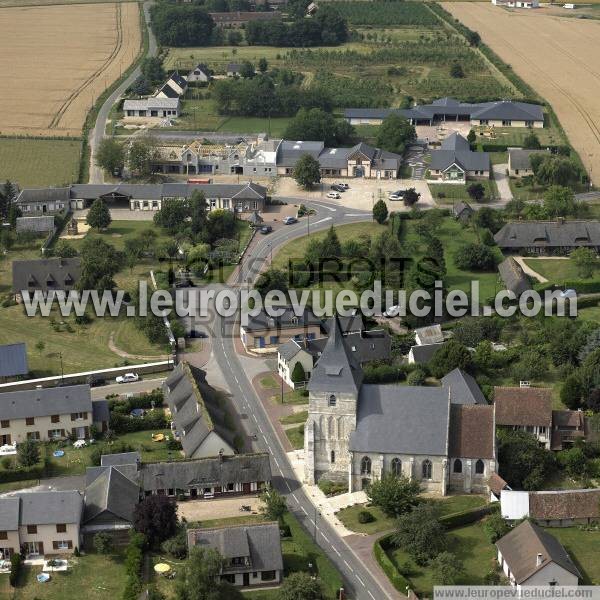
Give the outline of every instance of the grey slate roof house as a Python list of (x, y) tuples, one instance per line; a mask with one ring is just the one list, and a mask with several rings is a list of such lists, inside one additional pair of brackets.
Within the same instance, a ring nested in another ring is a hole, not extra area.
[(580, 247), (591, 248), (600, 254), (600, 221), (567, 221), (560, 219), (556, 221), (523, 221), (507, 223), (494, 235), (495, 242), (503, 252), (516, 253), (526, 253), (546, 255), (567, 255), (573, 250)]
[(189, 72), (187, 76), (187, 82), (200, 82), (205, 83), (210, 81), (212, 77), (210, 69), (206, 65), (199, 63), (196, 67)]
[(519, 263), (514, 258), (509, 256), (498, 265), (499, 274), (507, 290), (511, 291), (518, 297), (526, 291), (532, 289), (530, 282), (523, 269)]
[(57, 214), (69, 208), (70, 204), (70, 187), (62, 187), (60, 188), (33, 188), (21, 190), (16, 198), (16, 202), (24, 216), (34, 215)]
[(227, 66), (226, 70), (226, 74), (228, 77), (232, 77), (239, 76), (241, 73), (241, 64), (237, 63), (229, 63)]
[(433, 357), (436, 351), (442, 347), (445, 343), (437, 343), (421, 345), (416, 345), (411, 347), (408, 356), (408, 360), (409, 364), (427, 364)]
[(457, 133), (453, 133), (441, 142), (440, 150), (431, 150), (430, 177), (434, 179), (460, 182), (470, 178), (490, 178), (490, 161), (489, 154), (484, 152), (473, 152), (470, 148), (469, 142), (464, 137)]
[(180, 440), (186, 458), (200, 458), (222, 454), (231, 455), (235, 453), (233, 442), (233, 433), (224, 426), (224, 413), (215, 400), (209, 397), (203, 372), (182, 361), (173, 371), (165, 381), (163, 387), (166, 402), (170, 410), (172, 421), (172, 427), (175, 437)]
[(417, 105), (408, 109), (385, 109), (351, 108), (345, 110), (344, 116), (352, 125), (365, 124), (380, 124), (390, 113), (396, 113), (406, 118), (414, 125), (433, 125), (437, 123), (449, 121), (462, 122), (468, 122), (476, 126), (516, 127), (534, 127), (539, 128), (544, 126), (544, 114), (541, 106), (515, 101), (498, 101), (478, 103), (463, 103), (453, 98), (446, 97), (437, 100), (430, 104), (424, 105)]
[(528, 521), (525, 521), (496, 542), (499, 564), (512, 585), (518, 589), (522, 586), (577, 586), (581, 575), (563, 546), (555, 537), (540, 527)]
[(460, 201), (454, 205), (452, 211), (454, 218), (463, 222), (467, 222), (474, 212), (473, 208), (468, 203), (463, 201)]
[(278, 522), (205, 529), (188, 529), (188, 546), (190, 551), (195, 547), (213, 548), (225, 559), (221, 574), (221, 580), (238, 587), (278, 585), (282, 581), (283, 575), (283, 559), (281, 549), (281, 538)]
[(123, 103), (123, 108), (124, 116), (128, 118), (161, 118), (170, 117), (175, 118), (179, 117), (181, 104), (179, 97), (172, 98), (168, 97), (151, 97), (143, 99), (126, 99)]
[(548, 151), (539, 149), (508, 148), (508, 165), (509, 175), (513, 177), (521, 177), (533, 174), (533, 171), (530, 159), (532, 155), (539, 154), (548, 154)]
[(0, 345), (0, 381), (6, 381), (11, 378), (27, 375), (29, 371), (27, 357), (26, 343), (16, 343), (14, 344)]
[(54, 295), (58, 292), (67, 292), (74, 289), (80, 277), (81, 271), (81, 258), (55, 258), (24, 260), (16, 260), (12, 262), (13, 292), (18, 302), (22, 300), (22, 292), (37, 293), (45, 297), (50, 294)]
[(54, 215), (47, 215), (45, 216), (34, 216), (18, 217), (16, 221), (16, 229), (17, 233), (24, 232), (26, 231), (38, 234), (50, 233), (50, 232), (54, 231)]

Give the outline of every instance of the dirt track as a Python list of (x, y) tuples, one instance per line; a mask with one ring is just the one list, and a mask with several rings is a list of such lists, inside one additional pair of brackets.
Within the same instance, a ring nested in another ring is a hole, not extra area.
[(4, 81), (4, 93), (0, 95), (0, 134), (75, 136), (80, 135), (86, 114), (96, 99), (133, 61), (137, 55), (141, 41), (139, 10), (137, 3), (97, 4), (10, 8), (0, 10), (0, 68)]
[(483, 40), (528, 83), (552, 105), (572, 144), (578, 152), (596, 184), (600, 182), (600, 21), (584, 20), (557, 17), (544, 14), (542, 10), (509, 10), (486, 3), (459, 2), (442, 4), (445, 8), (469, 27), (479, 32)]

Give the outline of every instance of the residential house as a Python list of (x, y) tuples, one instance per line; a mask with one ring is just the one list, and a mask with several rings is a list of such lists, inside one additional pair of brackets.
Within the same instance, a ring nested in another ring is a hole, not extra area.
[(4, 559), (21, 552), (28, 559), (71, 553), (80, 546), (80, 523), (83, 510), (83, 499), (79, 491), (49, 491), (41, 492), (35, 491), (26, 493), (14, 494), (0, 498), (0, 552)]
[(447, 122), (467, 122), (474, 126), (511, 127), (525, 127), (540, 128), (544, 127), (544, 114), (541, 106), (517, 101), (498, 101), (478, 103), (463, 103), (453, 98), (442, 98), (426, 105), (417, 105), (408, 109), (382, 109), (356, 108), (346, 109), (344, 113), (345, 118), (353, 125), (368, 124), (379, 125), (390, 114), (395, 113), (406, 118), (414, 125), (434, 125)]
[(485, 152), (473, 152), (468, 141), (458, 133), (453, 133), (441, 142), (440, 150), (432, 150), (429, 170), (431, 179), (444, 181), (452, 183), (463, 183), (468, 179), (482, 179), (490, 177), (491, 164), (489, 154)]
[(519, 177), (519, 178), (530, 175), (533, 175), (533, 171), (530, 160), (532, 155), (541, 154), (548, 154), (547, 150), (534, 149), (508, 148), (508, 169), (510, 177)]
[(585, 424), (584, 413), (580, 410), (552, 410), (552, 425), (551, 450), (561, 450), (571, 448), (577, 440), (582, 440), (585, 436)]
[(436, 351), (444, 345), (443, 343), (438, 343), (419, 345), (415, 345), (411, 347), (408, 356), (408, 364), (428, 364), (433, 357)]
[(152, 118), (159, 119), (180, 117), (181, 103), (179, 96), (174, 98), (153, 96), (143, 99), (126, 99), (123, 103), (123, 110), (125, 118), (141, 118), (145, 119)]
[[(288, 386), (295, 388), (297, 384), (291, 378), (297, 362), (301, 363), (305, 374), (305, 380), (299, 383), (303, 384), (309, 380), (314, 365), (319, 359), (323, 352), (327, 342), (327, 335), (319, 338), (299, 341), (291, 339), (278, 348), (278, 373)], [(344, 342), (347, 346), (349, 352), (355, 356), (359, 364), (363, 365), (371, 361), (382, 360), (388, 360), (391, 356), (391, 338), (386, 330), (371, 330), (369, 331), (358, 331), (344, 335)]]
[(440, 324), (436, 324), (415, 329), (415, 341), (416, 345), (421, 345), (438, 344), (444, 342), (444, 336)]
[(197, 66), (188, 73), (187, 78), (188, 83), (193, 82), (208, 83), (212, 78), (212, 74), (209, 68), (203, 63), (199, 63)]
[(528, 9), (535, 8), (539, 8), (539, 0), (491, 0), (492, 4), (498, 6), (502, 6), (510, 8), (523, 8)]
[(551, 444), (552, 420), (552, 394), (550, 389), (545, 388), (524, 387), (494, 387), (494, 401), (496, 408), (496, 425), (510, 429), (526, 431), (536, 437), (540, 444), (550, 450)]
[(474, 212), (473, 208), (466, 202), (460, 201), (454, 205), (452, 211), (454, 218), (464, 223), (470, 219)]
[(600, 221), (567, 221), (560, 218), (555, 221), (523, 221), (506, 223), (494, 236), (495, 242), (503, 252), (519, 254), (562, 255), (567, 255), (573, 250), (581, 247), (590, 248), (600, 254)]
[(523, 293), (532, 289), (529, 279), (521, 266), (514, 258), (509, 256), (498, 265), (498, 269), (500, 277), (506, 289), (514, 293), (517, 298)]
[(92, 403), (89, 384), (69, 386), (50, 388), (37, 388), (29, 390), (7, 392), (0, 394), (0, 445), (18, 443), (27, 439), (45, 441), (63, 439), (71, 435), (78, 439), (90, 438), (90, 428), (93, 424), (100, 430), (106, 429), (106, 421), (96, 421), (98, 412), (94, 407), (98, 402)]
[(187, 535), (188, 547), (190, 551), (195, 547), (216, 549), (224, 560), (221, 572), (221, 579), (237, 587), (241, 587), (278, 585), (283, 579), (283, 560), (281, 548), (281, 537), (278, 523), (272, 522), (206, 529), (188, 529)]
[(66, 293), (74, 289), (81, 275), (81, 258), (52, 258), (25, 260), (16, 260), (12, 262), (13, 292), (17, 302), (21, 302), (23, 298), (23, 292), (28, 292), (45, 298), (61, 292)]
[(4, 382), (25, 376), (29, 373), (26, 344), (22, 342), (20, 343), (8, 344), (0, 346), (0, 381)]
[(55, 215), (66, 211), (71, 207), (70, 188), (66, 187), (56, 188), (34, 188), (24, 189), (19, 192), (15, 201), (24, 216), (29, 216), (32, 212), (35, 216), (49, 214)]
[(54, 215), (46, 215), (44, 216), (34, 216), (18, 217), (16, 221), (16, 229), (17, 233), (25, 232), (29, 232), (37, 234), (48, 234), (54, 231)]
[(256, 21), (265, 22), (270, 22), (276, 20), (281, 20), (281, 13), (274, 11), (262, 11), (258, 12), (250, 11), (233, 11), (229, 12), (210, 12), (209, 14), (218, 28), (240, 28), (245, 27), (247, 23)]
[(540, 527), (528, 521), (525, 521), (496, 542), (498, 563), (511, 584), (520, 591), (523, 586), (577, 586), (581, 575), (563, 546), (555, 537)]
[(386, 473), (402, 474), (418, 480), (425, 491), (446, 495), (451, 487), (468, 492), (488, 492), (488, 479), (496, 470), (493, 406), (471, 404), (452, 410), (451, 392), (445, 387), (431, 387), (365, 384), (363, 371), (356, 359), (349, 351), (336, 320), (324, 350), (314, 369), (307, 387), (309, 394), (309, 413), (305, 428), (305, 481), (311, 485), (322, 478), (348, 482), (351, 492), (363, 489), (371, 482)]
[(200, 458), (220, 455), (231, 455), (235, 453), (233, 442), (233, 433), (225, 425), (225, 413), (209, 392), (206, 384), (204, 372), (182, 361), (167, 378), (163, 384), (163, 389), (165, 400), (169, 408), (172, 421), (171, 427), (175, 436), (182, 444), (184, 455), (188, 458)]
[(227, 77), (238, 77), (241, 75), (242, 65), (239, 63), (229, 63), (227, 66), (226, 73)]

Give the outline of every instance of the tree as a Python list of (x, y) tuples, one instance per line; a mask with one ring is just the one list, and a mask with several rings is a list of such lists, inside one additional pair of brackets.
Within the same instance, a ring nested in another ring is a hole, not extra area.
[(544, 208), (549, 217), (562, 217), (574, 214), (575, 210), (575, 202), (573, 192), (569, 188), (557, 185), (553, 185), (548, 189), (544, 195)]
[(487, 340), (498, 341), (504, 322), (501, 318), (494, 318), (468, 317), (459, 320), (453, 330), (453, 339), (463, 344), (468, 347), (475, 347), (482, 341)]
[(337, 233), (332, 225), (327, 232), (324, 239), (321, 242), (321, 254), (322, 258), (327, 258), (342, 257), (342, 251), (340, 242)]
[(288, 575), (284, 580), (276, 596), (277, 600), (323, 600), (324, 596), (321, 584), (317, 579), (313, 579), (308, 573), (302, 572), (295, 572)]
[(491, 271), (495, 270), (496, 264), (496, 258), (491, 248), (481, 243), (473, 242), (465, 245), (458, 249), (454, 257), (455, 264), (459, 269), (467, 271)]
[(557, 453), (557, 460), (560, 466), (565, 469), (565, 470), (570, 477), (580, 477), (585, 475), (587, 471), (587, 459), (582, 449), (577, 447), (574, 447), (569, 449), (563, 450)]
[(258, 276), (255, 283), (255, 288), (263, 297), (270, 291), (278, 290), (284, 293), (288, 291), (288, 277), (287, 272), (279, 269), (269, 268)]
[(216, 549), (194, 545), (190, 550), (189, 556), (184, 565), (176, 587), (176, 600), (226, 600), (240, 598), (230, 585), (220, 582), (220, 576), (223, 563), (223, 558)]
[(112, 542), (112, 538), (110, 534), (102, 531), (95, 534), (93, 538), (93, 544), (95, 551), (99, 554), (110, 554), (113, 546)]
[(46, 346), (44, 341), (40, 339), (36, 342), (35, 347), (36, 349), (40, 355), (41, 356)]
[(8, 219), (9, 210), (16, 195), (16, 189), (14, 185), (7, 179), (0, 190), (0, 223)]
[(541, 447), (533, 435), (524, 431), (500, 430), (497, 435), (498, 441), (498, 463), (500, 466), (499, 475), (514, 489), (537, 490), (543, 485), (545, 479), (553, 472), (555, 461), (552, 452)]
[(71, 244), (65, 240), (59, 239), (56, 243), (53, 249), (53, 256), (61, 258), (72, 258), (77, 256), (77, 252), (75, 248)]
[(320, 172), (320, 166), (318, 160), (307, 154), (305, 154), (300, 157), (295, 166), (294, 171), (294, 177), (297, 183), (302, 187), (307, 190), (311, 189), (314, 184), (320, 182), (321, 177)]
[(499, 512), (495, 512), (486, 517), (483, 524), (483, 528), (491, 544), (495, 544), (498, 540), (508, 533), (511, 529), (507, 522)]
[(599, 262), (596, 253), (591, 249), (583, 247), (579, 247), (571, 252), (570, 257), (576, 267), (578, 274), (581, 278), (587, 279), (592, 277), (596, 268), (598, 267)]
[(263, 57), (259, 59), (258, 66), (258, 70), (262, 73), (263, 73), (267, 72), (268, 68), (268, 63), (267, 58)]
[(211, 42), (212, 35), (215, 24), (213, 20), (203, 7), (192, 5), (178, 5), (160, 2), (151, 7), (151, 22), (152, 28), (160, 45), (166, 47), (172, 46), (181, 47), (208, 46)]
[(269, 486), (261, 493), (260, 498), (263, 503), (260, 509), (266, 519), (273, 521), (281, 521), (284, 515), (287, 511), (287, 507), (285, 499), (279, 492), (270, 486)]
[(379, 224), (383, 224), (387, 220), (388, 216), (388, 211), (387, 206), (384, 200), (378, 200), (373, 207), (373, 217)]
[(475, 47), (479, 45), (481, 41), (481, 38), (479, 34), (475, 31), (469, 30), (466, 35), (467, 41), (469, 42), (470, 46)]
[(27, 439), (17, 445), (17, 460), (20, 465), (27, 468), (36, 465), (40, 460), (40, 447), (38, 441)]
[(484, 206), (475, 212), (474, 219), (477, 226), (483, 229), (489, 229), (494, 234), (500, 230), (505, 223), (504, 218), (501, 212), (486, 206)]
[(411, 511), (400, 516), (397, 521), (396, 530), (392, 537), (393, 543), (413, 557), (417, 565), (424, 565), (446, 549), (447, 543), (444, 526), (438, 521), (436, 511), (431, 504), (424, 503), (413, 507)]
[(548, 185), (569, 186), (579, 182), (583, 179), (584, 174), (581, 167), (568, 157), (557, 155), (540, 153), (531, 155), (530, 162), (536, 181), (542, 185)]
[(408, 386), (420, 386), (424, 385), (426, 381), (427, 375), (426, 371), (422, 367), (417, 367), (408, 374), (406, 379)]
[(545, 354), (538, 348), (534, 347), (527, 350), (522, 353), (519, 360), (512, 368), (512, 372), (515, 382), (534, 380), (542, 380), (548, 369), (548, 360)]
[(81, 261), (81, 274), (77, 286), (77, 290), (95, 290), (100, 291), (112, 289), (115, 285), (112, 279), (117, 272), (121, 269), (124, 257), (122, 253), (116, 250), (112, 245), (107, 243), (101, 238), (94, 238), (86, 237), (83, 242), (80, 253)]
[(157, 85), (165, 81), (166, 75), (161, 58), (157, 57), (147, 57), (142, 60), (140, 67), (141, 76), (152, 85)]
[(475, 201), (480, 202), (484, 198), (485, 194), (485, 186), (481, 183), (471, 183), (467, 188), (467, 192), (470, 198)]
[(187, 226), (187, 220), (190, 215), (190, 207), (189, 203), (186, 199), (176, 198), (167, 202), (163, 202), (160, 209), (153, 215), (153, 221), (155, 225), (164, 229), (172, 234), (180, 232)]
[(590, 410), (595, 413), (600, 413), (600, 388), (596, 388), (591, 391), (586, 401), (586, 407)]
[(291, 375), (291, 379), (293, 383), (302, 383), (306, 381), (306, 374), (302, 364), (299, 360), (295, 365)]
[(434, 558), (429, 565), (432, 572), (432, 582), (436, 585), (456, 585), (459, 579), (464, 573), (463, 564), (452, 552), (444, 551)]
[(429, 364), (430, 370), (433, 376), (439, 379), (451, 371), (457, 368), (468, 371), (472, 364), (472, 359), (471, 354), (467, 347), (455, 340), (451, 339), (441, 346), (434, 354)]
[(354, 134), (354, 129), (345, 121), (338, 121), (331, 113), (316, 107), (314, 108), (300, 108), (294, 118), (289, 122), (284, 135), (287, 139), (300, 140), (316, 140), (323, 141), (327, 147), (338, 144), (347, 143)]
[(538, 137), (535, 132), (531, 131), (523, 138), (523, 148), (528, 149), (540, 149), (541, 147), (540, 141)]
[(421, 194), (416, 192), (416, 188), (410, 188), (404, 191), (404, 198), (403, 203), (404, 201), (405, 206), (410, 207), (414, 206), (419, 200)]
[(207, 202), (204, 193), (197, 190), (193, 192), (189, 202), (189, 208), (191, 220), (190, 225), (192, 234), (195, 236), (199, 235), (206, 227), (208, 210)]
[(124, 167), (125, 161), (125, 151), (123, 145), (114, 138), (102, 138), (95, 156), (95, 160), (97, 165), (112, 175), (120, 175)]
[(225, 238), (230, 238), (234, 235), (236, 223), (235, 215), (232, 211), (223, 209), (211, 210), (207, 217), (206, 226), (201, 236), (203, 241), (213, 244), (217, 240)]
[(152, 138), (147, 136), (142, 138), (137, 138), (132, 141), (129, 147), (127, 158), (127, 163), (129, 168), (132, 173), (140, 177), (147, 177), (151, 175), (153, 166), (158, 157), (157, 142)]
[(377, 130), (376, 141), (377, 146), (387, 151), (399, 154), (403, 154), (408, 146), (416, 140), (416, 131), (414, 126), (405, 118), (395, 113), (391, 113), (383, 121)]
[(97, 198), (92, 204), (88, 212), (86, 220), (87, 224), (98, 229), (98, 231), (105, 229), (109, 226), (112, 220), (108, 206), (104, 202), (101, 198)]
[(461, 64), (456, 62), (453, 62), (450, 69), (450, 75), (452, 78), (456, 78), (460, 79), (465, 77), (465, 74), (463, 68)]
[(154, 547), (158, 547), (161, 543), (175, 534), (177, 530), (177, 505), (170, 499), (166, 496), (156, 495), (151, 495), (146, 497), (134, 507), (133, 523), (136, 531), (145, 535), (149, 546)]
[(247, 79), (253, 78), (255, 74), (255, 70), (254, 66), (251, 62), (247, 61), (243, 61), (240, 67), (240, 76)]
[(229, 31), (227, 37), (228, 45), (233, 46), (239, 46), (243, 39), (241, 32), (236, 29), (232, 29), (234, 30)]
[(389, 517), (397, 517), (407, 512), (417, 503), (418, 495), (421, 490), (419, 482), (415, 479), (410, 479), (402, 475), (397, 475), (393, 473), (385, 473), (381, 478), (372, 482), (369, 486), (366, 493), (370, 502), (382, 509), (385, 514)]
[(470, 129), (468, 134), (467, 136), (467, 140), (471, 145), (475, 143), (477, 138), (476, 132), (472, 129)]

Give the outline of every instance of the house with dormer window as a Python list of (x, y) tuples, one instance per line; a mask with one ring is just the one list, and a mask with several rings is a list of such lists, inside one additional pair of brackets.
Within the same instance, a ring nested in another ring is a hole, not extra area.
[(443, 181), (451, 183), (463, 183), (469, 179), (486, 179), (490, 177), (490, 161), (489, 154), (484, 152), (473, 152), (468, 141), (458, 133), (453, 133), (442, 142), (439, 150), (431, 151), (430, 179)]
[(74, 288), (80, 277), (81, 271), (81, 258), (50, 258), (48, 259), (24, 260), (16, 260), (12, 262), (13, 292), (17, 302), (22, 302), (22, 295), (24, 291), (33, 294), (40, 295), (45, 298), (60, 292), (67, 293)]

